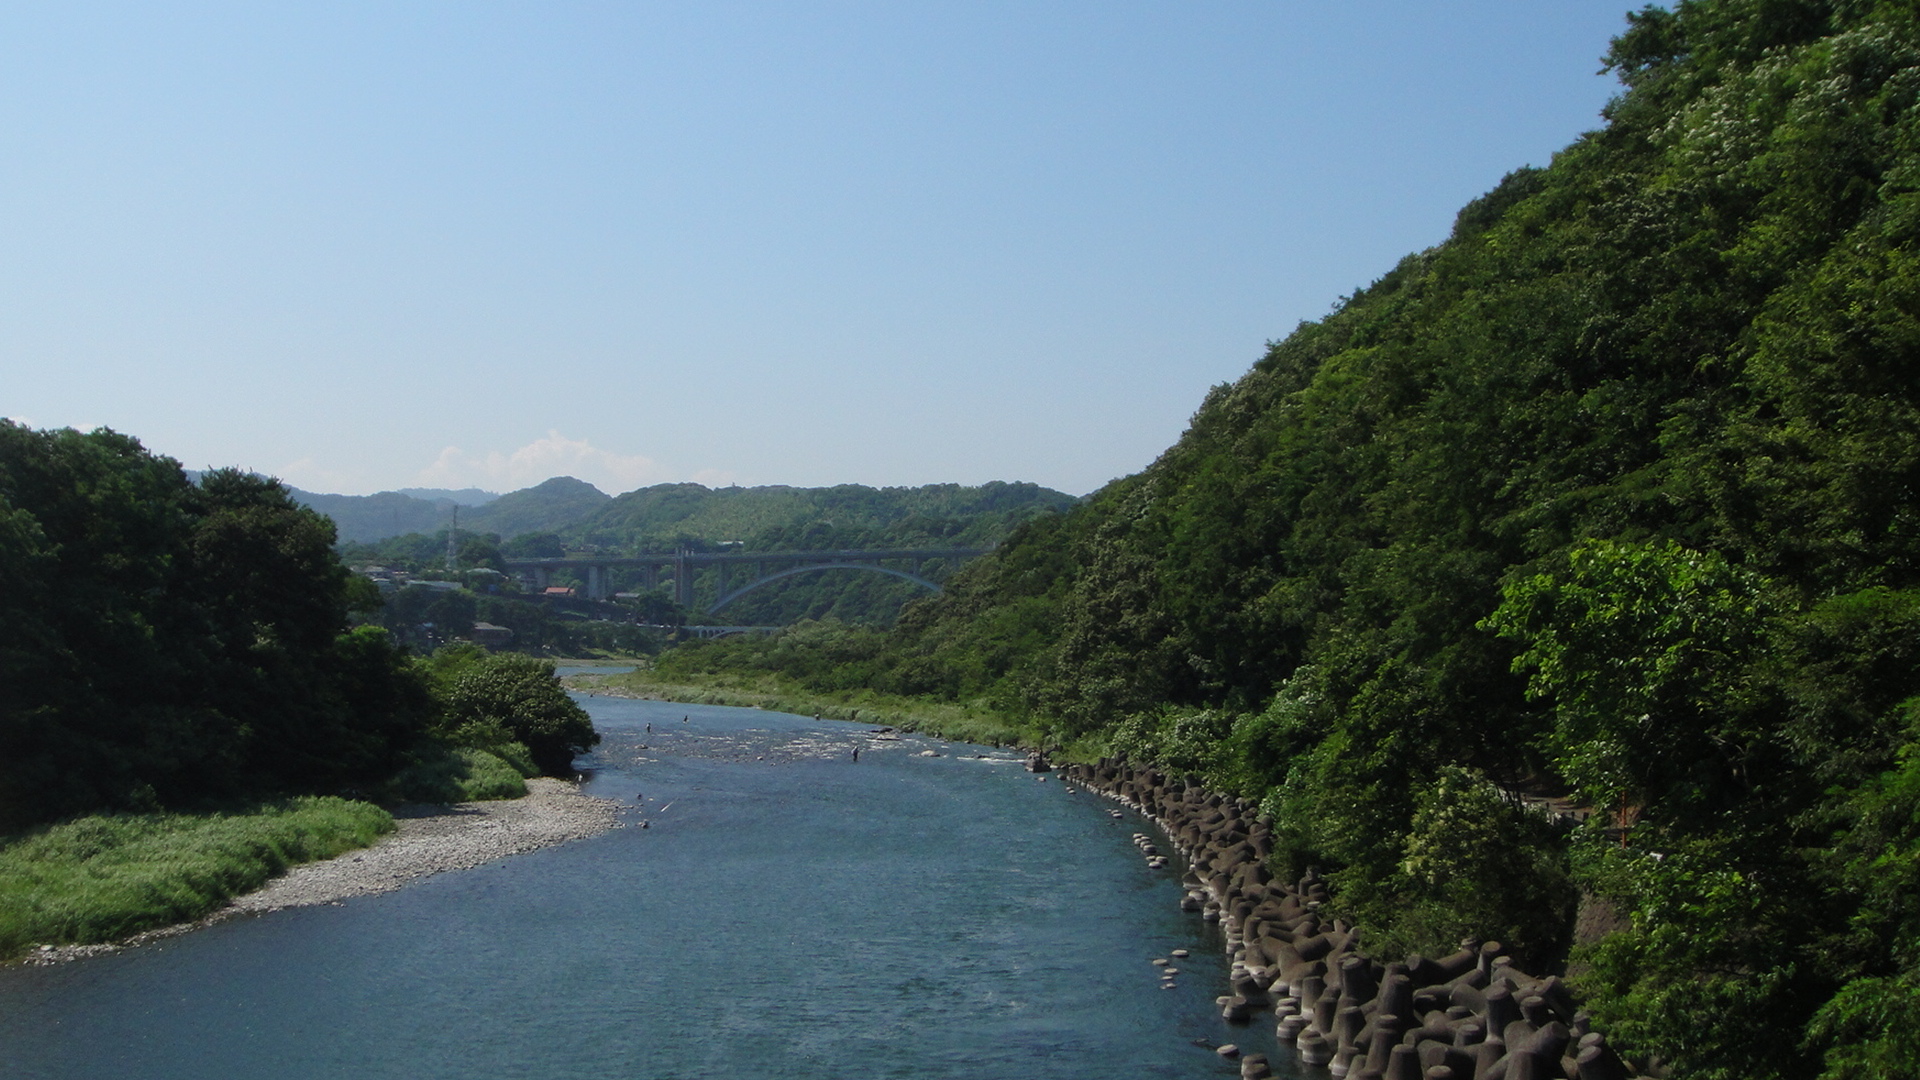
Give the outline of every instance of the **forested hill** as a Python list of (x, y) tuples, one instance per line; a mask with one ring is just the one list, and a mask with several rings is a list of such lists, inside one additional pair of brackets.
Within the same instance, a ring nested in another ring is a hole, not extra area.
[(314, 493), (290, 487), (288, 492), (297, 502), (333, 519), (340, 539), (352, 541), (369, 541), (412, 532), (431, 532), (446, 525), (455, 506), (465, 504), (446, 497), (432, 497), (393, 491), (361, 496)]
[(1077, 504), (1077, 498), (1035, 484), (997, 481), (978, 486), (951, 484), (879, 488), (850, 484), (824, 488), (776, 486), (710, 489), (693, 483), (650, 486), (618, 496), (567, 533), (588, 545), (607, 546), (669, 544), (680, 538), (742, 541), (749, 550), (788, 550), (902, 544), (993, 544), (1015, 524)]
[[(1540, 169), (1520, 169), (1459, 213), (1452, 235), (1275, 344), (1241, 380), (1212, 390), (1176, 446), (1069, 514), (1039, 519), (902, 618), (898, 632), (840, 641), (842, 669), (881, 689), (998, 704), (1063, 738), (1088, 737), (1266, 799), (1281, 824), (1280, 860), (1332, 869), (1338, 903), (1381, 941), (1449, 948), (1462, 933), (1503, 935), (1541, 956), (1564, 951), (1583, 889), (1594, 943), (1575, 958), (1588, 999), (1618, 1041), (1662, 1053), (1686, 1076), (1920, 1075), (1920, 395), (1920, 37), (1913, 3), (1706, 0), (1636, 13), (1605, 59), (1624, 84), (1603, 122)], [(1561, 838), (1509, 812), (1492, 782), (1546, 792), (1563, 783), (1597, 812), (1586, 834)]]
[[(779, 486), (710, 488), (694, 483), (652, 485), (612, 497), (573, 477), (555, 477), (538, 485), (484, 501), (463, 498), (459, 521), (462, 532), (491, 533), (506, 541), (530, 534), (551, 534), (558, 543), (615, 550), (642, 550), (684, 542), (742, 541), (756, 548), (799, 548), (930, 541), (960, 544), (995, 543), (1009, 528), (1036, 515), (1070, 508), (1077, 498), (1035, 484), (997, 481), (978, 486), (951, 484), (878, 488), (850, 484), (824, 488)], [(369, 545), (407, 534), (444, 537), (456, 496), (483, 493), (446, 493), (433, 500), (391, 491), (371, 496), (316, 495), (295, 490), (295, 498), (335, 518), (343, 541)]]
[[(561, 476), (460, 514), (461, 565), (501, 567), (503, 558), (672, 551), (677, 547), (713, 550), (726, 543), (748, 552), (867, 548), (991, 547), (1022, 523), (1072, 508), (1077, 498), (1029, 483), (948, 484), (876, 489), (856, 484), (817, 489), (780, 486), (711, 489), (695, 483), (655, 485), (612, 497), (577, 479)], [(745, 624), (783, 625), (807, 618), (830, 618), (862, 624), (890, 624), (901, 607), (923, 591), (918, 585), (889, 576), (840, 569), (776, 581), (728, 606), (728, 617)], [(437, 530), (343, 545), (343, 555), (352, 564), (379, 563), (426, 571), (444, 565), (446, 522)], [(639, 571), (616, 571), (616, 588), (641, 590)], [(922, 568), (940, 581), (951, 565), (937, 561)]]
[(590, 484), (571, 477), (554, 477), (535, 486), (506, 494), (461, 516), (464, 527), (509, 538), (528, 533), (568, 529), (591, 517), (609, 502), (609, 496)]
[[(1076, 506), (1077, 498), (1030, 483), (993, 482), (978, 486), (945, 484), (877, 489), (857, 484), (815, 489), (783, 486), (710, 488), (694, 483), (652, 485), (611, 498), (585, 482), (560, 476), (460, 514), (461, 532), (500, 536), (502, 550), (511, 555), (559, 555), (566, 551), (640, 552), (738, 541), (748, 550), (801, 550), (860, 546), (992, 545), (1018, 524)], [(415, 548), (430, 554), (444, 549), (446, 520), (437, 529), (350, 547), (349, 556), (403, 558)]]

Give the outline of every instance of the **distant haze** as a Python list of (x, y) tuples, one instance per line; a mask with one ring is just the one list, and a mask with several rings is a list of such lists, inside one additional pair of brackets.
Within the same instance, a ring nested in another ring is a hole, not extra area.
[(499, 498), (499, 494), (474, 488), (455, 490), (427, 488), (399, 488), (396, 493), (419, 499), (431, 501), (442, 500), (465, 506), (480, 506)]

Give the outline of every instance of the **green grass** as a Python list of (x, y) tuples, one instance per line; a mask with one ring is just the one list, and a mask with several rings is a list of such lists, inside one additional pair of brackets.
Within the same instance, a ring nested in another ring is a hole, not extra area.
[(94, 944), (205, 916), (296, 864), (327, 858), (368, 845), (395, 827), (391, 815), (371, 804), (330, 797), (302, 797), (234, 813), (91, 816), (0, 840), (0, 958), (11, 959), (36, 944)]
[(433, 746), (422, 752), (416, 760), (393, 779), (385, 793), (395, 801), (445, 803), (521, 798), (528, 793), (524, 778), (539, 775), (524, 746), (513, 741), (491, 749), (465, 747)]
[(798, 688), (775, 674), (757, 675), (749, 679), (717, 677), (695, 683), (663, 681), (645, 668), (624, 674), (571, 676), (565, 682), (578, 690), (603, 689), (678, 702), (749, 707), (897, 728), (950, 740), (1005, 747), (1040, 746), (1044, 734), (984, 706), (918, 699), (863, 690), (839, 693), (825, 693)]

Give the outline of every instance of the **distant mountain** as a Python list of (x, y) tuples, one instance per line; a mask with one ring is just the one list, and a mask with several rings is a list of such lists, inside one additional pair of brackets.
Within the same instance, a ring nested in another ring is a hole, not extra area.
[(611, 497), (590, 484), (571, 477), (555, 477), (533, 487), (503, 495), (461, 517), (461, 528), (484, 533), (497, 533), (505, 540), (524, 533), (562, 531), (585, 520), (611, 501)]
[(659, 484), (612, 497), (576, 477), (555, 477), (535, 486), (499, 496), (476, 489), (409, 489), (359, 497), (291, 490), (297, 500), (334, 519), (341, 541), (368, 544), (416, 533), (430, 536), (447, 528), (457, 507), (461, 532), (498, 535), (503, 541), (531, 533), (554, 533), (566, 546), (635, 551), (689, 543), (745, 542), (752, 549), (767, 550), (870, 546), (992, 545), (1018, 523), (1047, 512), (1067, 510), (1078, 498), (1031, 483), (994, 482), (977, 486), (950, 484), (879, 488), (848, 484), (824, 488), (778, 486), (711, 488), (695, 483)]
[(1032, 483), (993, 482), (978, 487), (952, 484), (878, 488), (849, 484), (826, 488), (800, 488), (784, 486), (709, 488), (693, 483), (654, 485), (615, 497), (566, 535), (577, 542), (603, 548), (657, 547), (685, 540), (718, 541), (741, 540), (754, 550), (794, 550), (839, 547), (997, 543), (1014, 524), (1044, 512), (1065, 510), (1079, 501), (1074, 497)]
[[(456, 490), (423, 488), (411, 488), (360, 496), (310, 492), (290, 487), (289, 491), (296, 500), (334, 519), (340, 540), (367, 543), (411, 533), (434, 533), (448, 526), (455, 506), (464, 509), (486, 505), (500, 498), (497, 494), (473, 488)], [(463, 513), (461, 524), (464, 530), (467, 524)]]
[(455, 503), (463, 507), (479, 507), (500, 498), (499, 494), (475, 488), (469, 488), (456, 490), (432, 488), (399, 488), (396, 493), (430, 501), (443, 501)]
[[(309, 492), (287, 484), (287, 490), (296, 501), (334, 519), (340, 541), (367, 543), (410, 533), (433, 533), (445, 527), (453, 505), (479, 505), (462, 500), (477, 497), (481, 503), (498, 497), (476, 489), (449, 491), (437, 489), (409, 489), (403, 492), (383, 492), (367, 496), (359, 496)], [(204, 470), (183, 470), (189, 482), (198, 485)]]
[[(736, 542), (749, 552), (839, 549), (992, 547), (1023, 523), (1064, 511), (1080, 502), (1075, 497), (1030, 483), (947, 484), (881, 488), (847, 484), (828, 488), (764, 487), (711, 489), (696, 483), (660, 484), (611, 497), (577, 478), (559, 477), (459, 513), (459, 524), (467, 559), (487, 559), (486, 533), (499, 536), (503, 553), (520, 557), (592, 552), (611, 554), (667, 551), (682, 545), (703, 549)], [(892, 622), (906, 602), (924, 594), (920, 585), (856, 570), (835, 570), (773, 582), (727, 608), (728, 616), (755, 625), (782, 625), (807, 617), (883, 625)], [(361, 541), (343, 525), (349, 559), (419, 569), (441, 565), (453, 503), (411, 500), (421, 507), (433, 506), (440, 515), (413, 535), (390, 535)], [(615, 589), (642, 589), (646, 579), (638, 572), (616, 571)], [(954, 566), (937, 559), (920, 567), (933, 581), (943, 580)], [(331, 497), (357, 511), (373, 498)], [(399, 493), (386, 493), (386, 500), (408, 499)]]
[(433, 533), (446, 527), (456, 501), (445, 498), (429, 500), (397, 492), (385, 492), (364, 496), (313, 493), (290, 487), (290, 492), (296, 500), (333, 519), (341, 540), (369, 543), (390, 537), (412, 533)]

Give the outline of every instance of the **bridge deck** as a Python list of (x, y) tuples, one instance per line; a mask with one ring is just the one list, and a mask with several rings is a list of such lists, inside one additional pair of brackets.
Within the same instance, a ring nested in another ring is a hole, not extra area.
[[(870, 570), (902, 577), (933, 591), (940, 591), (939, 585), (921, 576), (922, 564), (932, 560), (964, 560), (987, 554), (992, 548), (948, 547), (940, 548), (911, 548), (736, 552), (696, 552), (684, 550), (669, 553), (505, 559), (500, 564), (510, 571), (519, 571), (537, 587), (544, 587), (552, 571), (575, 568), (584, 572), (589, 598), (604, 599), (611, 594), (609, 569), (641, 567), (646, 587), (654, 587), (659, 570), (671, 570), (676, 601), (690, 610), (694, 605), (694, 571), (709, 566), (717, 576), (716, 596), (706, 610), (710, 613), (768, 582), (802, 572), (840, 568)], [(728, 582), (730, 567), (752, 566), (752, 577), (745, 584)], [(912, 564), (910, 572), (881, 564), (904, 561)], [(781, 567), (770, 573), (767, 566)]]
[(540, 568), (558, 569), (567, 567), (666, 565), (682, 561), (696, 565), (785, 561), (872, 561), (896, 559), (968, 558), (986, 554), (991, 548), (954, 548), (916, 549), (854, 549), (807, 551), (730, 552), (696, 552), (606, 556), (580, 556), (503, 559), (502, 563), (508, 570)]

